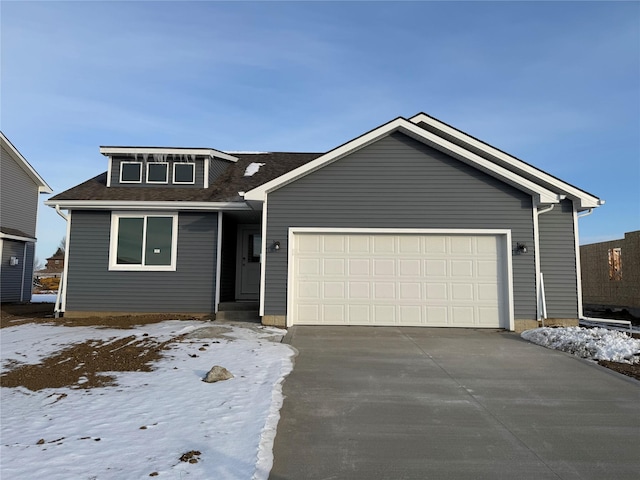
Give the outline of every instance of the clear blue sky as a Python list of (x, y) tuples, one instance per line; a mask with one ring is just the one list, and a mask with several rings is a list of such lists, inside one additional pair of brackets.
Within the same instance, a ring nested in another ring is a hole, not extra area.
[[(327, 3), (121, 2), (1, 2), (1, 129), (57, 193), (105, 171), (107, 162), (97, 149), (101, 145), (139, 145), (210, 147), (223, 150), (326, 151), (391, 119), (423, 111), (606, 200), (606, 205), (580, 221), (581, 243), (617, 238), (640, 227), (640, 2), (379, 2)], [(41, 260), (52, 254), (65, 233), (64, 221), (49, 207), (40, 206), (37, 255)]]

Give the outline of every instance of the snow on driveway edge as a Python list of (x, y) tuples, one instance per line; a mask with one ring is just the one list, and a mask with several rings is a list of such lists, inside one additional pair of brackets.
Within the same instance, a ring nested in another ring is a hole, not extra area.
[(629, 364), (640, 363), (640, 340), (633, 338), (622, 332), (603, 328), (565, 327), (543, 327), (522, 332), (521, 337), (533, 343), (549, 348), (563, 351), (586, 359), (610, 361)]
[(271, 404), (259, 442), (256, 469), (254, 474), (251, 480), (267, 480), (273, 465), (274, 459), (273, 448), (278, 425), (280, 417), (280, 411), (283, 405), (284, 400), (284, 396), (282, 392), (282, 386), (287, 376), (292, 372), (294, 364), (294, 359), (297, 353), (293, 347), (286, 345), (290, 349), (290, 354), (288, 358), (282, 362), (279, 381), (275, 384), (272, 393), (272, 397)]

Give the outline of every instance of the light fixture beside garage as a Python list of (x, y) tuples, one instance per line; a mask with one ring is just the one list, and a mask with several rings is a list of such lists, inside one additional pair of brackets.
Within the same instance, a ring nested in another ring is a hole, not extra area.
[(278, 251), (280, 250), (281, 246), (279, 241), (274, 241), (272, 245), (272, 250), (277, 252)]
[(517, 243), (516, 248), (516, 252), (519, 254), (525, 254), (528, 252), (528, 248), (526, 244), (522, 243)]

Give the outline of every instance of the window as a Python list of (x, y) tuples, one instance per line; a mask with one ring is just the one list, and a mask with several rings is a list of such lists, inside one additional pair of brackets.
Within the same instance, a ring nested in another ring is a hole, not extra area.
[(111, 227), (110, 263), (109, 270), (157, 270), (172, 271), (176, 270), (177, 226), (178, 214), (155, 214), (113, 213)]
[(173, 170), (173, 183), (178, 184), (195, 184), (195, 163), (174, 163)]
[(120, 183), (141, 183), (142, 179), (142, 162), (126, 162), (122, 161), (120, 167)]
[(146, 179), (147, 183), (161, 183), (165, 184), (168, 183), (168, 163), (160, 162), (151, 162), (147, 164), (147, 177)]
[(622, 280), (622, 269), (621, 248), (608, 249), (609, 279), (613, 281), (618, 281)]
[(256, 263), (260, 262), (261, 252), (261, 234), (253, 234), (249, 236), (248, 248), (249, 248), (247, 259), (251, 263)]

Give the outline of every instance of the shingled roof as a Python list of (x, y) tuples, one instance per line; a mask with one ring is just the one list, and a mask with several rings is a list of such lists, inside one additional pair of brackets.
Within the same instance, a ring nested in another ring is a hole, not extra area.
[[(238, 192), (248, 191), (307, 163), (322, 155), (322, 153), (305, 153), (271, 152), (269, 153), (233, 153), (239, 160), (235, 163), (230, 163), (226, 170), (206, 189), (192, 188), (170, 188), (154, 186), (120, 187), (107, 187), (107, 171), (101, 174), (50, 198), (48, 202), (71, 200), (118, 201), (157, 201), (224, 202), (243, 201)], [(253, 162), (265, 164), (254, 175), (245, 177), (244, 173), (247, 166)]]

